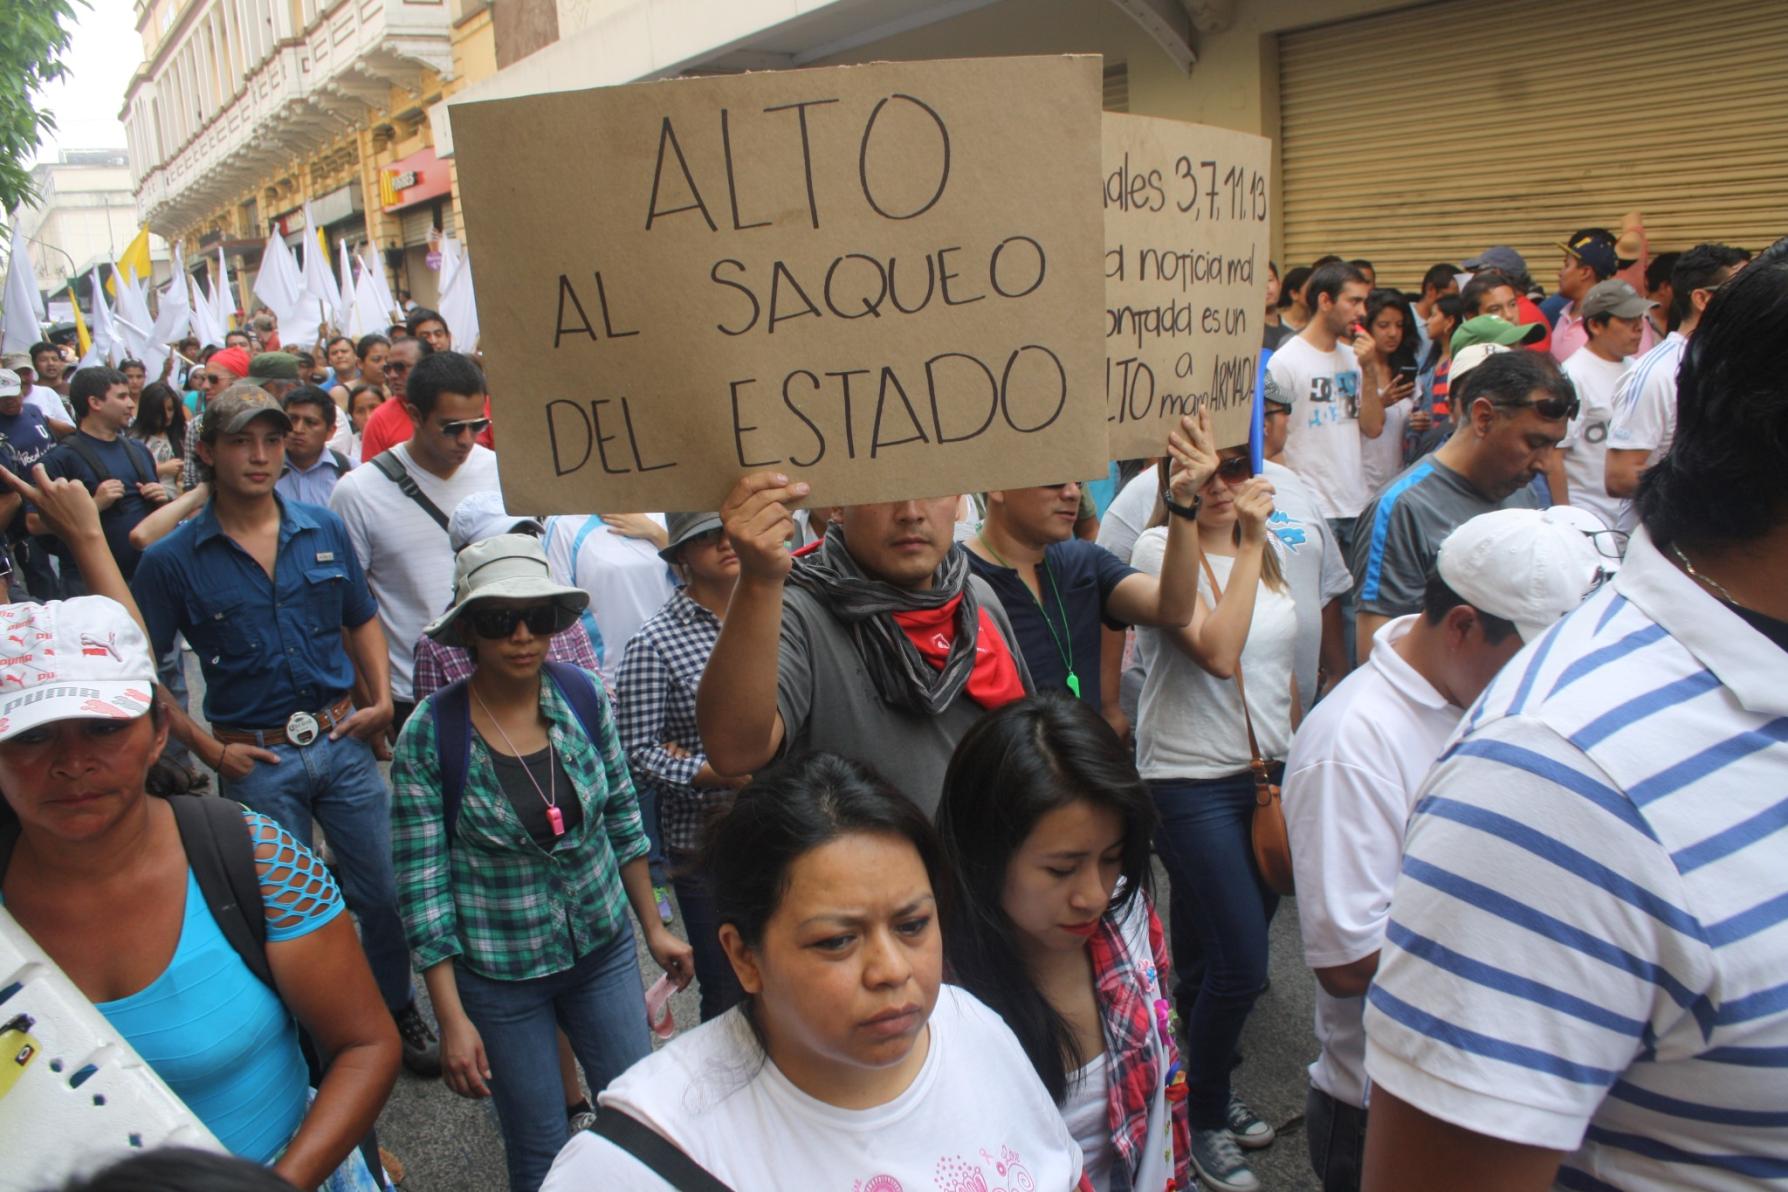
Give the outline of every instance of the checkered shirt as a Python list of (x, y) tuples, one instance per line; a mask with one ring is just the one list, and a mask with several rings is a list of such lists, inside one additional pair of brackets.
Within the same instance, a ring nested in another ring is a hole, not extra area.
[[(627, 644), (617, 679), (618, 731), (635, 783), (651, 787), (657, 796), (664, 842), (670, 850), (686, 853), (699, 848), (701, 830), (716, 801), (727, 793), (724, 788), (698, 788), (690, 784), (706, 760), (696, 722), (696, 695), (701, 676), (721, 629), (720, 619), (679, 589)], [(665, 745), (676, 744), (687, 756), (674, 755)]]

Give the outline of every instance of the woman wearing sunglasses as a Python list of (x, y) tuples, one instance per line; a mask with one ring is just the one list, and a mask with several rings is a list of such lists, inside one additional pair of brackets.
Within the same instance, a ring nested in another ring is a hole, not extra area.
[(642, 983), (626, 907), (631, 903), (653, 957), (681, 987), (694, 972), (690, 947), (667, 932), (657, 916), (646, 859), (647, 843), (611, 710), (594, 676), (573, 667), (542, 672), (549, 638), (575, 621), (588, 602), (585, 592), (552, 582), (541, 543), (528, 535), (502, 535), (470, 545), (456, 557), (455, 604), (425, 632), (471, 651), (474, 673), (424, 700), (400, 734), (392, 769), (394, 850), (402, 915), (441, 1027), (444, 1080), (457, 1094), (495, 1099), (512, 1192), (534, 1192), (568, 1135), (554, 1027), (565, 1030), (594, 1094), (650, 1050)]
[[(1230, 1087), (1232, 1062), (1249, 1012), (1266, 983), (1268, 924), (1278, 899), (1263, 885), (1252, 855), (1250, 836), (1256, 793), (1251, 767), (1255, 742), (1276, 783), (1297, 716), (1294, 671), (1297, 617), (1267, 523), (1273, 512), (1273, 485), (1252, 472), (1246, 449), (1224, 449), (1217, 469), (1190, 509), (1165, 502), (1165, 516), (1191, 517), (1197, 524), (1204, 567), (1191, 625), (1178, 629), (1138, 629), (1138, 646), (1147, 671), (1138, 716), (1138, 769), (1150, 786), (1161, 820), (1154, 841), (1170, 879), (1177, 1008), (1185, 1022), (1187, 1097), (1193, 1163), (1207, 1185), (1222, 1192), (1249, 1192), (1260, 1185), (1238, 1150), (1271, 1144), (1275, 1132)], [(1167, 532), (1158, 526), (1140, 535), (1131, 564), (1145, 573), (1159, 572)]]

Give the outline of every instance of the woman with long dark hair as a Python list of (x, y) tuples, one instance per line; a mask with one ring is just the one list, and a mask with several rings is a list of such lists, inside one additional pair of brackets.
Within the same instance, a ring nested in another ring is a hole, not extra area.
[(1150, 894), (1151, 841), (1157, 818), (1153, 801), (1124, 746), (1100, 716), (1076, 701), (1048, 695), (1029, 697), (986, 715), (959, 743), (948, 770), (938, 817), (939, 832), (956, 877), (960, 913), (945, 942), (952, 979), (980, 998), (1012, 1028), (1083, 1152), (1086, 1179), (1096, 1192), (1118, 1187), (1146, 1192), (1191, 1187), (1183, 1076), (1168, 1023), (1162, 979), (1169, 969), (1164, 933)]
[[(602, 1094), (597, 1126), (568, 1143), (544, 1185), (547, 1192), (627, 1192), (698, 1186), (641, 1157), (653, 1136), (734, 1189), (853, 1188), (873, 1192), (936, 1187), (1070, 1190), (1081, 1176), (1081, 1155), (1018, 1042), (997, 1014), (963, 989), (941, 984), (950, 882), (935, 833), (918, 807), (860, 763), (818, 752), (789, 759), (757, 775), (708, 831), (702, 865), (711, 882), (725, 948), (747, 1000), (675, 1040), (623, 1075)], [(621, 1141), (630, 1124), (645, 1140)]]
[(147, 446), (155, 463), (158, 478), (167, 483), (177, 483), (182, 470), (187, 418), (185, 405), (171, 385), (157, 380), (145, 386), (139, 399), (137, 412), (130, 431), (131, 435)]
[(1377, 288), (1369, 294), (1364, 325), (1370, 349), (1360, 357), (1363, 370), (1361, 386), (1375, 386), (1385, 411), (1384, 431), (1374, 439), (1362, 439), (1361, 446), (1366, 492), (1375, 493), (1402, 470), (1406, 459), (1406, 433), (1410, 423), (1420, 342), (1416, 331), (1414, 310), (1398, 290)]
[[(1275, 1133), (1230, 1087), (1231, 1068), (1248, 1015), (1267, 981), (1267, 926), (1278, 901), (1261, 880), (1249, 842), (1256, 795), (1252, 764), (1255, 741), (1274, 782), (1288, 750), (1298, 700), (1294, 677), (1297, 612), (1266, 525), (1273, 512), (1273, 485), (1252, 473), (1246, 449), (1222, 449), (1217, 471), (1201, 489), (1195, 513), (1205, 570), (1192, 623), (1181, 629), (1138, 630), (1138, 646), (1147, 670), (1138, 718), (1138, 769), (1149, 783), (1161, 820), (1155, 845), (1170, 878), (1177, 1000), (1186, 1024), (1187, 1101), (1193, 1161), (1204, 1181), (1220, 1192), (1251, 1192), (1260, 1185), (1237, 1150), (1270, 1145)], [(1131, 564), (1149, 574), (1160, 569), (1166, 531), (1154, 527), (1139, 537)]]

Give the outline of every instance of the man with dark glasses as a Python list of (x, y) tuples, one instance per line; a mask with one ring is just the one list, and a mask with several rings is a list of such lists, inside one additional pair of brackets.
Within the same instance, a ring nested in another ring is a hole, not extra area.
[(342, 517), (375, 598), (390, 653), (395, 730), (413, 709), (413, 647), (422, 630), (447, 604), (452, 593), (454, 553), (450, 543), (448, 514), (471, 494), (498, 490), (497, 456), (474, 441), (487, 422), (484, 407), (486, 388), (481, 371), (467, 356), (453, 352), (432, 353), (409, 368), (417, 353), (414, 340), (393, 344), (386, 366), (388, 379), (394, 364), (404, 366), (404, 408), (416, 431), (411, 439), (377, 455), (341, 478), (329, 502)]
[[(199, 423), (198, 457), (213, 497), (201, 512), (145, 551), (132, 585), (158, 656), (167, 654), (179, 632), (191, 643), (206, 681), (206, 731), (171, 706), (174, 733), (219, 774), (221, 793), (273, 818), (308, 845), (314, 820), (322, 824), (334, 853), (336, 878), (359, 923), (368, 964), (402, 1035), (405, 1065), (422, 1075), (439, 1074), (438, 1046), (414, 1004), (408, 948), (397, 910), (386, 787), (371, 746), (392, 719), (386, 645), (365, 578), (342, 520), (327, 509), (276, 497), (290, 421), (278, 402), (261, 389), (239, 384), (211, 399)], [(371, 692), (370, 701), (356, 709), (353, 691)]]
[(1377, 630), (1388, 621), (1421, 610), (1424, 589), (1443, 540), (1455, 529), (1477, 515), (1499, 509), (1543, 507), (1544, 501), (1530, 483), (1547, 470), (1557, 445), (1580, 408), (1573, 389), (1550, 356), (1484, 344), (1455, 355), (1451, 376), (1458, 426), (1443, 446), (1396, 477), (1368, 504), (1356, 522), (1350, 556), (1357, 605), (1356, 664), (1368, 659)]

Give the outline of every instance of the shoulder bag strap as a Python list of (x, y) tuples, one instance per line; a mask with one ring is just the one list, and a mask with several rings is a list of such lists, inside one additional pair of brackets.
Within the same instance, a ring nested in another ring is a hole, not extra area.
[(468, 774), (471, 736), (470, 704), (466, 679), (460, 679), (440, 689), (431, 697), (430, 708), (435, 734), (436, 754), (441, 770), (441, 792), (443, 817), (447, 848), (452, 848)]
[(731, 1192), (730, 1188), (673, 1143), (639, 1120), (613, 1107), (604, 1107), (588, 1130), (597, 1136), (604, 1138), (651, 1170), (678, 1192)]
[(445, 533), (449, 530), (449, 519), (418, 486), (414, 478), (394, 453), (394, 449), (388, 449), (374, 457), (370, 462), (399, 488), (402, 493), (431, 517)]
[(222, 934), (252, 973), (270, 988), (276, 988), (266, 956), (266, 922), (259, 872), (254, 853), (254, 844), (239, 803), (226, 798), (189, 795), (169, 797), (167, 801), (174, 813), (181, 839), (196, 881)]
[(602, 733), (604, 718), (602, 701), (596, 678), (582, 668), (570, 663), (548, 660), (543, 666), (562, 697), (570, 707), (592, 745), (600, 752), (603, 744)]
[[(1265, 774), (1265, 763), (1258, 745), (1246, 699), (1242, 665), (1239, 654), (1233, 676), (1241, 701), (1245, 726), (1253, 764), (1259, 774)], [(1200, 561), (1213, 593), (1213, 606), (1222, 599), (1222, 590), (1207, 557), (1200, 551)]]

